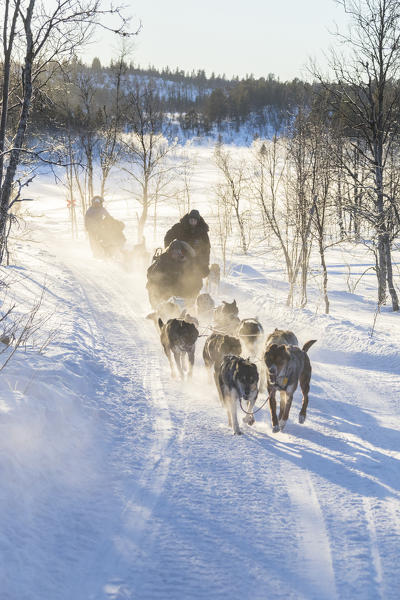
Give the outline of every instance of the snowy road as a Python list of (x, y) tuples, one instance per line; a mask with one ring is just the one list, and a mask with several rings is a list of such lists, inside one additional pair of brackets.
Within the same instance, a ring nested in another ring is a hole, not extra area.
[[(83, 242), (72, 252), (64, 253), (53, 238), (35, 257), (50, 275), (49, 286), (64, 314), (63, 328), (68, 334), (51, 364), (38, 357), (36, 379), (19, 404), (2, 412), (0, 468), (6, 483), (0, 495), (3, 525), (0, 537), (2, 597), (7, 600), (172, 599), (355, 599), (399, 599), (400, 589), (399, 557), (400, 517), (399, 343), (389, 349), (383, 343), (377, 355), (357, 349), (357, 331), (344, 334), (343, 320), (308, 317), (292, 325), (302, 340), (318, 336), (318, 343), (309, 353), (314, 368), (308, 421), (303, 425), (296, 423), (300, 398), (295, 399), (286, 433), (272, 434), (266, 409), (257, 414), (255, 427), (243, 426), (245, 436), (232, 437), (213, 387), (206, 381), (199, 344), (193, 384), (172, 382), (153, 324), (144, 319), (147, 309), (144, 283), (111, 264), (99, 263), (90, 258), (82, 260)], [(254, 284), (250, 299), (245, 276), (232, 278), (222, 291), (238, 298), (242, 316), (260, 316), (267, 331), (282, 323), (281, 309), (267, 305), (268, 291), (264, 282)], [(17, 365), (10, 367), (9, 381), (17, 377)], [(337, 365), (346, 350), (349, 358)], [(265, 312), (259, 308), (262, 294)], [(14, 445), (24, 434), (24, 443)]]

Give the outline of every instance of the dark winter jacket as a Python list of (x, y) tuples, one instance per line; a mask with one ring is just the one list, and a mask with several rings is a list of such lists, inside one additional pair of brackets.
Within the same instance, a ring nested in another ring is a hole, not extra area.
[(87, 211), (85, 215), (85, 226), (90, 236), (95, 239), (102, 248), (106, 254), (111, 255), (118, 249), (122, 248), (126, 240), (123, 230), (125, 226), (124, 223), (112, 217), (104, 207), (100, 205), (92, 205)]
[(210, 242), (208, 234), (209, 227), (201, 216), (199, 217), (198, 224), (193, 228), (189, 223), (189, 214), (187, 214), (167, 232), (164, 239), (164, 246), (167, 247), (174, 240), (181, 240), (187, 242), (196, 251), (197, 263), (201, 273), (202, 277), (206, 277), (209, 272), (210, 248)]
[(102, 223), (105, 218), (110, 216), (106, 209), (100, 204), (95, 204), (90, 206), (86, 212), (84, 219), (85, 223), (85, 227), (88, 233), (98, 237), (101, 230)]

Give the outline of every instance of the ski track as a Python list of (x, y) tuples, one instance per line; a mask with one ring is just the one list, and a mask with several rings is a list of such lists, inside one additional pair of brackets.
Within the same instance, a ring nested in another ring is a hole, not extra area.
[[(400, 587), (398, 556), (400, 504), (399, 474), (400, 440), (398, 427), (386, 421), (385, 404), (379, 402), (380, 394), (394, 398), (399, 389), (400, 373), (385, 373), (375, 382), (376, 373), (351, 365), (337, 369), (326, 348), (309, 351), (313, 366), (309, 412), (305, 426), (296, 423), (300, 400), (296, 394), (286, 432), (272, 435), (266, 408), (258, 413), (254, 428), (243, 426), (244, 436), (231, 436), (214, 388), (206, 380), (198, 347), (193, 384), (173, 382), (153, 324), (145, 320), (144, 282), (125, 273), (116, 265), (100, 263), (102, 276), (98, 276), (98, 261), (59, 256), (54, 239), (43, 261), (55, 262), (65, 278), (64, 289), (79, 290), (80, 303), (73, 339), (78, 339), (83, 329), (78, 314), (84, 314), (87, 345), (75, 348), (80, 360), (87, 360), (96, 377), (96, 386), (82, 397), (82, 410), (90, 412), (95, 428), (92, 444), (103, 444), (98, 480), (89, 496), (81, 495), (80, 516), (74, 504), (66, 521), (45, 523), (68, 543), (62, 559), (53, 563), (48, 585), (37, 580), (45, 571), (31, 577), (32, 593), (28, 600), (98, 600), (226, 599), (327, 600), (336, 599), (397, 600)], [(234, 290), (241, 309), (265, 319), (265, 283), (255, 283), (252, 302), (245, 293), (247, 279), (238, 277), (233, 284), (222, 286), (222, 293)], [(278, 306), (268, 314), (271, 326), (279, 325), (286, 313)], [(44, 511), (30, 536), (37, 536), (47, 517)], [(79, 529), (73, 544), (68, 545), (69, 529)], [(64, 364), (76, 370), (76, 363), (66, 355)], [(268, 307), (277, 302), (271, 289)], [(55, 491), (56, 505), (62, 509), (64, 505)], [(6, 600), (21, 600), (9, 592)]]

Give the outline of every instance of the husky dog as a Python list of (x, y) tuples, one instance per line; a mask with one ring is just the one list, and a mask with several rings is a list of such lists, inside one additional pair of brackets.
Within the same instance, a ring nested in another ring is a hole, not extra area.
[(246, 354), (246, 356), (256, 357), (258, 353), (264, 331), (260, 322), (255, 318), (250, 318), (248, 319), (243, 319), (240, 323), (237, 333)]
[(160, 337), (162, 346), (170, 364), (172, 377), (175, 378), (174, 364), (172, 358), (173, 354), (178, 372), (183, 380), (184, 374), (183, 364), (186, 354), (189, 362), (188, 372), (188, 376), (191, 377), (193, 369), (195, 353), (195, 346), (199, 333), (197, 329), (193, 323), (189, 323), (180, 319), (170, 319), (165, 325), (161, 319), (157, 319), (161, 334)]
[(220, 280), (220, 268), (218, 264), (214, 263), (210, 265), (209, 274), (207, 280), (207, 290), (211, 292), (214, 287), (214, 291), (217, 293), (219, 292)]
[(215, 376), (217, 387), (221, 401), (227, 410), (229, 427), (232, 427), (233, 434), (239, 435), (242, 433), (239, 427), (237, 416), (237, 404), (243, 398), (247, 403), (246, 411), (247, 413), (243, 421), (251, 426), (254, 422), (253, 409), (258, 393), (258, 381), (259, 377), (256, 365), (248, 360), (232, 355), (228, 355), (223, 358), (221, 363), (215, 365)]
[(275, 328), (274, 332), (268, 335), (265, 344), (265, 349), (266, 351), (271, 344), (276, 344), (281, 345), (281, 344), (297, 346), (299, 345), (297, 338), (294, 333), (288, 330), (282, 330)]
[(215, 304), (210, 294), (206, 293), (202, 293), (197, 297), (196, 304), (197, 314), (198, 318), (202, 321), (207, 321), (208, 324), (212, 321), (214, 306), (215, 308)]
[(157, 307), (155, 311), (147, 315), (146, 318), (153, 321), (158, 331), (158, 319), (160, 319), (164, 322), (168, 321), (169, 319), (180, 318), (181, 313), (181, 309), (172, 297), (167, 301), (161, 302)]
[(220, 364), (225, 355), (234, 355), (239, 356), (241, 353), (241, 343), (237, 338), (222, 334), (212, 333), (206, 340), (203, 351), (203, 357), (206, 368), (209, 370), (216, 364)]
[(235, 299), (230, 303), (223, 301), (223, 304), (215, 308), (213, 318), (214, 320), (213, 327), (217, 332), (235, 336), (237, 332), (240, 322), (238, 315), (239, 310)]
[[(306, 416), (311, 375), (312, 371), (311, 364), (307, 353), (309, 349), (317, 340), (310, 340), (304, 344), (302, 350), (296, 345), (289, 345), (273, 343), (267, 347), (264, 357), (264, 361), (267, 369), (267, 383), (273, 432), (283, 430), (287, 422), (294, 394), (299, 382), (303, 396), (301, 409), (299, 415), (299, 423), (304, 423)], [(280, 403), (279, 418), (276, 414), (276, 401), (275, 397), (277, 389), (280, 393)]]

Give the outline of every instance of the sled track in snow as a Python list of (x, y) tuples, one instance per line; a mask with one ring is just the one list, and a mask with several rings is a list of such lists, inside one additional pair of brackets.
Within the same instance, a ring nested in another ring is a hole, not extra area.
[[(145, 321), (139, 330), (138, 323), (140, 308), (132, 297), (132, 303), (126, 298), (127, 288), (121, 288), (117, 269), (117, 275), (101, 286), (93, 275), (92, 269), (69, 263), (64, 266), (80, 287), (85, 298), (88, 312), (88, 323), (92, 322), (93, 350), (119, 378), (128, 379), (126, 388), (121, 388), (121, 396), (117, 403), (109, 403), (107, 409), (114, 426), (120, 430), (119, 438), (128, 432), (128, 440), (122, 441), (124, 462), (129, 461), (130, 450), (135, 444), (135, 430), (140, 429), (140, 423), (135, 418), (135, 412), (132, 408), (137, 401), (137, 387), (142, 391), (145, 406), (140, 416), (151, 423), (151, 437), (147, 446), (141, 448), (140, 468), (136, 470), (134, 479), (127, 487), (123, 485), (119, 492), (123, 496), (124, 512), (122, 516), (122, 530), (115, 535), (114, 542), (121, 554), (141, 555), (143, 551), (150, 552), (149, 539), (143, 545), (143, 538), (148, 522), (152, 516), (152, 510), (163, 490), (165, 480), (168, 474), (170, 459), (168, 449), (178, 433), (171, 421), (163, 371), (160, 365), (160, 354), (158, 348), (152, 349), (147, 339), (153, 325)], [(105, 590), (112, 598), (114, 593), (123, 594), (125, 584), (123, 574), (120, 581), (113, 581), (105, 586)], [(118, 267), (106, 264), (101, 266), (111, 275)], [(121, 469), (120, 454), (113, 458), (116, 470)], [(128, 535), (123, 532), (126, 527)], [(113, 398), (117, 393), (113, 390)]]

